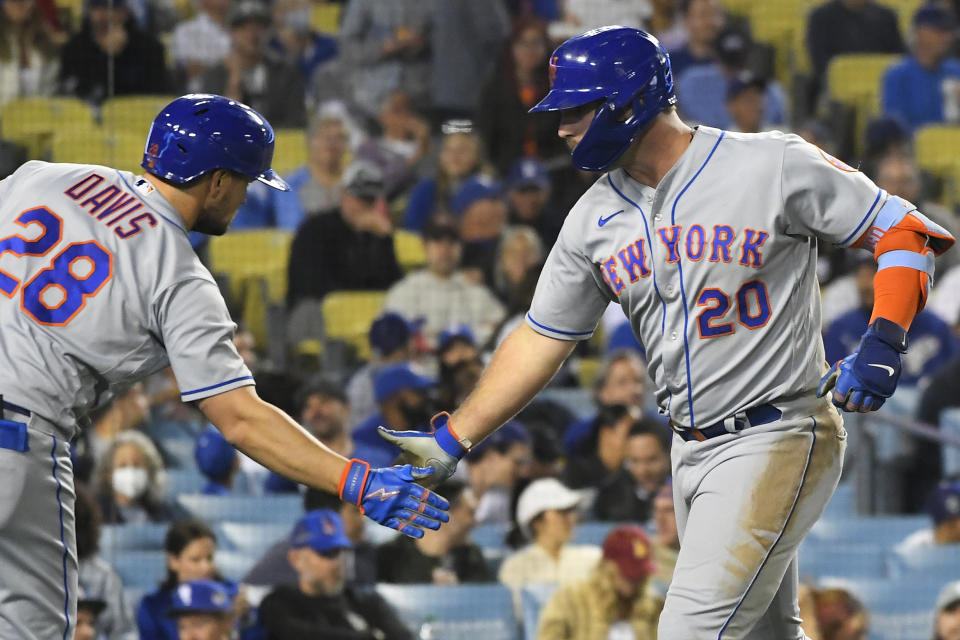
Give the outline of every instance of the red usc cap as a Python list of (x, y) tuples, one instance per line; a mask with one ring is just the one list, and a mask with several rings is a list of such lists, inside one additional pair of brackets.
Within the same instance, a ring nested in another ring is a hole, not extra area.
[(637, 581), (647, 577), (654, 572), (651, 543), (643, 529), (634, 525), (625, 525), (615, 528), (607, 537), (603, 546), (603, 557), (617, 565), (623, 576), (629, 580)]

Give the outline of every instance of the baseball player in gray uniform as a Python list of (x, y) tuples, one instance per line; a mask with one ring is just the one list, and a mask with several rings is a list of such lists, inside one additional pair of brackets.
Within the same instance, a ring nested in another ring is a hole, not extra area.
[(235, 447), (292, 480), (341, 495), (377, 521), (416, 537), (448, 520), (446, 501), (412, 482), (430, 471), (405, 467), (372, 470), (363, 461), (347, 460), (327, 449), (284, 413), (257, 398), (252, 377), (231, 342), (235, 328), (215, 281), (194, 254), (187, 236), (189, 229), (216, 235), (226, 232), (253, 179), (278, 189), (289, 188), (271, 169), (274, 131), (261, 115), (240, 103), (215, 95), (188, 95), (174, 101), (158, 115), (148, 136), (143, 177), (97, 165), (27, 163), (0, 183), (0, 443), (0, 638), (49, 640), (74, 637), (77, 577), (73, 506), (74, 496), (69, 446), (79, 420), (112, 385), (127, 385), (171, 364), (185, 402), (194, 402)]
[[(859, 172), (797, 137), (780, 133), (742, 134), (686, 125), (678, 118), (668, 55), (655, 38), (633, 28), (604, 27), (567, 40), (551, 56), (552, 91), (532, 110), (561, 112), (560, 134), (570, 145), (574, 164), (583, 170), (606, 171), (571, 210), (544, 267), (526, 321), (499, 348), (474, 392), (452, 416), (436, 416), (432, 435), (383, 431), (382, 436), (406, 449), (409, 458), (449, 474), (463, 454), (526, 404), (550, 379), (578, 341), (591, 336), (608, 302), (619, 303), (645, 349), (660, 411), (669, 416), (674, 433), (672, 452), (673, 484), (681, 549), (658, 627), (663, 640), (804, 639), (797, 601), (797, 548), (826, 505), (839, 480), (846, 438), (839, 411), (875, 411), (895, 389), (910, 322), (925, 300), (935, 256), (950, 247), (954, 239), (902, 199), (887, 194)], [(856, 352), (831, 368), (824, 362), (816, 274), (817, 240), (872, 251), (878, 260), (875, 315)]]

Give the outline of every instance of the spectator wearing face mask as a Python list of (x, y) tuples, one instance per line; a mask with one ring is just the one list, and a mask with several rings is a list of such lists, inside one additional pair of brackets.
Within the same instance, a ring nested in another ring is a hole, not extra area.
[(96, 496), (105, 524), (155, 522), (165, 522), (171, 520), (170, 508), (163, 502), (165, 475), (160, 455), (155, 445), (146, 435), (136, 431), (127, 431), (118, 434), (104, 455), (102, 465), (96, 477)]

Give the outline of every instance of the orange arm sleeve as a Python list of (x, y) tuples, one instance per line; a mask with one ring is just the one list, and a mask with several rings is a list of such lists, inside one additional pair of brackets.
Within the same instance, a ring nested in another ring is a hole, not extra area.
[[(929, 276), (925, 273), (906, 267), (890, 267), (877, 272), (874, 278), (874, 304), (870, 323), (881, 316), (908, 330), (916, 313), (925, 306)], [(884, 234), (877, 244), (874, 254), (875, 259), (879, 259), (882, 254), (894, 250), (906, 250), (918, 253), (930, 251), (927, 247), (928, 239), (926, 235), (918, 230), (923, 228), (922, 223), (908, 214), (901, 223)], [(854, 246), (858, 246), (867, 234), (863, 235)]]

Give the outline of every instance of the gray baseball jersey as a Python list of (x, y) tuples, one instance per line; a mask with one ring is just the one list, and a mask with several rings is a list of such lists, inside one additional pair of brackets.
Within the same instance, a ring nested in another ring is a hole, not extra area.
[(824, 354), (820, 332), (820, 303), (816, 273), (816, 238), (849, 247), (869, 226), (888, 196), (861, 173), (793, 135), (780, 133), (740, 134), (700, 126), (688, 148), (655, 189), (636, 182), (620, 168), (601, 177), (573, 207), (546, 262), (526, 321), (534, 330), (557, 339), (588, 339), (609, 301), (619, 302), (645, 350), (659, 408), (681, 427), (705, 427), (748, 408), (812, 391), (823, 373)]
[(58, 164), (30, 161), (0, 183), (0, 291), (7, 299), (0, 298), (0, 393), (4, 399), (24, 407), (58, 425), (69, 438), (79, 416), (91, 408), (108, 386), (128, 384), (172, 364), (184, 401), (194, 401), (254, 382), (232, 343), (235, 327), (213, 278), (194, 253), (181, 216), (148, 182), (129, 173), (94, 165)]

